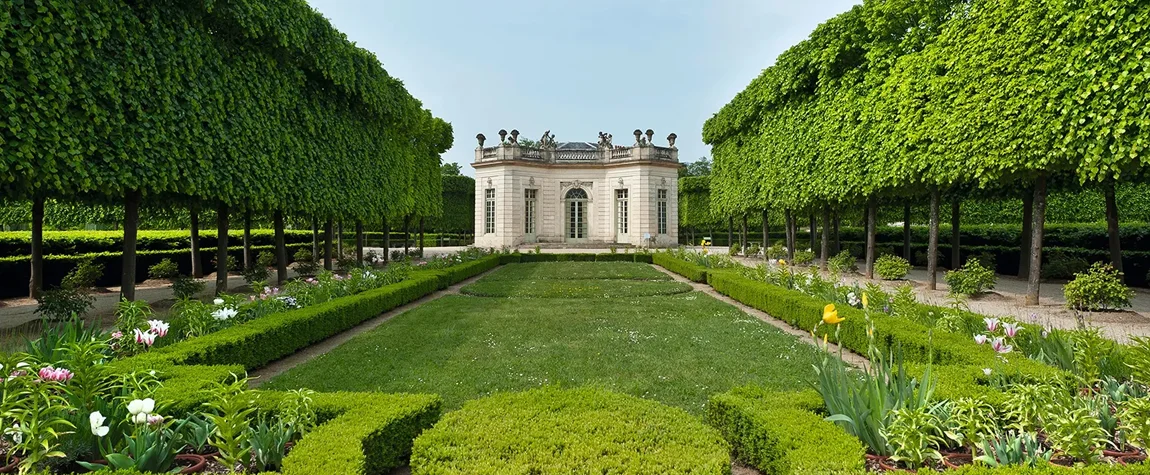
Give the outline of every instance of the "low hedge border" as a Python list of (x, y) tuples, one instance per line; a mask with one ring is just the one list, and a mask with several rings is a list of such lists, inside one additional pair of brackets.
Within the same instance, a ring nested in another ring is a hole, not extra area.
[[(812, 402), (810, 395), (776, 394), (757, 388), (741, 388), (712, 397), (708, 409), (709, 419), (727, 436), (734, 446), (750, 452), (746, 460), (769, 473), (855, 473), (857, 466), (811, 470), (807, 465), (835, 459), (822, 455), (828, 448), (822, 438), (797, 438), (787, 424), (805, 424), (796, 410), (821, 420), (820, 412), (826, 411), (816, 393)], [(910, 371), (919, 373), (929, 361), (938, 377), (937, 398), (949, 398), (982, 396), (992, 403), (1002, 400), (1004, 393), (990, 386), (981, 369), (992, 368), (1011, 381), (1046, 381), (1073, 378), (1069, 373), (1023, 357), (1014, 359), (1006, 369), (997, 363), (997, 354), (989, 348), (959, 335), (941, 332), (932, 334), (924, 325), (872, 311), (870, 316), (875, 328), (876, 342), (883, 352), (898, 350), (903, 352)], [(689, 278), (705, 272), (707, 283), (717, 291), (742, 303), (760, 310), (797, 328), (808, 330), (818, 325), (825, 302), (796, 291), (749, 279), (731, 270), (708, 270), (666, 254), (656, 256), (656, 263)], [(838, 314), (846, 319), (839, 328), (840, 344), (859, 354), (866, 354), (868, 344), (864, 311), (842, 305)], [(1150, 473), (1150, 467), (1130, 466), (1096, 473)], [(993, 473), (1055, 473), (1059, 468), (1018, 472), (997, 470)], [(858, 452), (854, 463), (863, 464), (862, 452)], [(829, 423), (843, 436), (853, 439), (849, 434)]]
[(443, 421), (417, 438), (412, 457), (412, 475), (479, 474), (556, 474), (577, 473), (730, 475), (730, 448), (718, 432), (680, 409), (657, 402), (592, 387), (562, 389), (553, 385), (527, 391), (498, 394), (466, 402), (462, 408), (445, 415)]
[(647, 253), (602, 253), (598, 254), (592, 253), (517, 253), (501, 254), (499, 258), (499, 264), (546, 262), (562, 262), (577, 261), (588, 262), (592, 261), (605, 262), (627, 262), (652, 263), (653, 254)]
[(492, 255), (443, 269), (434, 269), (420, 270), (413, 273), (413, 275), (434, 275), (438, 280), (438, 288), (442, 290), (471, 277), (495, 268), (505, 263), (503, 258), (507, 255), (496, 256)]
[[(432, 293), (445, 281), (467, 279), (499, 264), (496, 255), (446, 269), (415, 272), (405, 281), (310, 307), (271, 315), (207, 335), (111, 363), (109, 369), (115, 372), (156, 371), (164, 382), (155, 397), (167, 414), (178, 416), (199, 410), (206, 401), (202, 391), (212, 385), (284, 357), (384, 312)], [(284, 461), (283, 475), (373, 475), (389, 473), (391, 469), (404, 465), (416, 436), (432, 426), (439, 417), (442, 405), (439, 396), (365, 393), (317, 393), (312, 397), (322, 424), (302, 439)], [(269, 410), (288, 393), (275, 391), (256, 391), (258, 404)]]
[(732, 445), (737, 458), (769, 474), (812, 473), (865, 473), (865, 449), (860, 441), (831, 422), (825, 421), (819, 412), (823, 405), (821, 398), (815, 391), (791, 392), (773, 392), (751, 386), (712, 396), (709, 400), (705, 416), (707, 422), (718, 429)]
[(652, 259), (652, 263), (684, 277), (692, 281), (700, 283), (706, 283), (708, 269), (671, 256), (669, 253), (660, 252), (653, 255)]
[[(123, 231), (45, 231), (43, 239), (44, 254), (71, 255), (110, 252), (120, 252), (123, 247)], [(140, 230), (137, 235), (137, 251), (177, 250), (190, 248), (190, 230)], [(0, 232), (0, 256), (29, 258), (31, 243), (31, 232), (27, 231)], [(251, 234), (251, 245), (256, 246), (274, 246), (274, 229), (252, 229)], [(312, 236), (310, 230), (285, 230), (285, 242), (289, 244), (311, 242)], [(215, 229), (199, 231), (200, 244), (211, 245), (217, 242), (217, 233)], [(230, 230), (228, 234), (231, 242), (242, 243), (243, 230)]]

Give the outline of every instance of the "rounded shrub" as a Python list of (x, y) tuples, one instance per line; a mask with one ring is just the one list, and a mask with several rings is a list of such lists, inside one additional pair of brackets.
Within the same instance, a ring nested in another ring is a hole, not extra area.
[(994, 288), (996, 277), (993, 270), (986, 267), (976, 258), (970, 258), (962, 268), (948, 271), (945, 276), (945, 280), (952, 294), (958, 294), (972, 296)]
[(901, 257), (887, 254), (880, 256), (875, 260), (874, 267), (875, 273), (881, 278), (885, 280), (896, 280), (904, 278), (908, 273), (911, 268), (910, 262)]
[(158, 279), (170, 279), (174, 278), (180, 273), (177, 264), (170, 259), (166, 258), (148, 268), (149, 278)]
[(500, 394), (467, 402), (460, 410), (446, 414), (438, 423), (415, 440), (411, 458), (412, 474), (599, 473), (655, 474), (730, 474), (730, 448), (717, 431), (684, 411), (655, 402), (594, 388), (560, 389), (553, 386), (523, 392)]
[(1068, 308), (1080, 310), (1100, 310), (1125, 308), (1131, 305), (1130, 300), (1133, 296), (1133, 290), (1123, 284), (1122, 274), (1107, 263), (1095, 263), (1086, 271), (1077, 274), (1075, 278), (1064, 286), (1064, 294)]
[(828, 260), (828, 267), (832, 272), (841, 273), (857, 272), (857, 262), (855, 258), (849, 250), (844, 250)]
[(802, 251), (795, 251), (794, 256), (794, 260), (793, 264), (798, 265), (807, 265), (811, 264), (814, 260), (814, 255), (813, 251), (809, 250)]

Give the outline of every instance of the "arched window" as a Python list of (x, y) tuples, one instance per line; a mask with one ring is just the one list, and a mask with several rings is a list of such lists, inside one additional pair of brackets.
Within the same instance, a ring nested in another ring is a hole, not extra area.
[(585, 200), (589, 198), (584, 189), (578, 188), (573, 188), (566, 193), (565, 198), (569, 200), (573, 200), (578, 199)]
[(566, 218), (565, 222), (566, 232), (566, 237), (568, 241), (580, 241), (586, 238), (587, 233), (586, 208), (588, 197), (587, 193), (582, 188), (574, 188), (565, 193), (566, 211)]

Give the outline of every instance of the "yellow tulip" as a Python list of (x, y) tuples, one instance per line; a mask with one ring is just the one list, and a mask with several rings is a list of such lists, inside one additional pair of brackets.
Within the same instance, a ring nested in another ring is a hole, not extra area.
[(824, 348), (828, 347), (828, 334), (825, 333), (823, 337), (823, 344)]
[(840, 323), (846, 319), (839, 316), (834, 304), (829, 304), (824, 307), (822, 321), (829, 325), (835, 325)]
[(861, 299), (864, 310), (868, 308), (868, 297), (865, 291), (862, 295), (862, 299)]

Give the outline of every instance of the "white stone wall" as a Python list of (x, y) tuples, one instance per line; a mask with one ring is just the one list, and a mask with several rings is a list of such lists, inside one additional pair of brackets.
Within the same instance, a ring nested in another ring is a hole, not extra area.
[[(557, 243), (567, 242), (564, 224), (566, 218), (565, 193), (577, 183), (587, 192), (589, 199), (586, 204), (587, 236), (584, 242), (645, 244), (642, 237), (647, 233), (654, 237), (658, 246), (674, 246), (678, 243), (677, 168), (641, 163), (618, 166), (591, 165), (583, 168), (569, 165), (543, 166), (502, 163), (476, 167), (476, 214), (475, 219), (476, 245), (482, 247), (516, 246), (530, 243), (525, 240), (525, 189), (537, 188), (536, 221), (536, 238), (538, 242)], [(615, 189), (628, 188), (628, 234), (616, 240)], [(660, 187), (668, 191), (667, 234), (657, 235), (657, 191)], [(494, 187), (496, 198), (496, 233), (485, 233), (485, 191)]]

